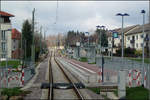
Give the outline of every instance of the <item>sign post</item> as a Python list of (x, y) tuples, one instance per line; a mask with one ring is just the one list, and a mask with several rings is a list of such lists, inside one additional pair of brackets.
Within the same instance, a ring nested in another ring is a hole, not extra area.
[(120, 70), (118, 76), (118, 95), (120, 99), (125, 99), (126, 95), (126, 71), (124, 70)]
[(113, 31), (112, 35), (112, 39), (111, 52), (111, 61), (113, 58), (113, 52), (114, 42), (114, 38), (118, 38), (118, 32)]

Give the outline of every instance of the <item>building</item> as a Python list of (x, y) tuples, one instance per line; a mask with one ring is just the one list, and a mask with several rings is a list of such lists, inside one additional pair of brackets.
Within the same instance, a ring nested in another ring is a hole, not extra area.
[[(127, 47), (134, 48), (137, 50), (142, 50), (143, 44), (143, 37), (149, 37), (150, 40), (150, 24), (145, 24), (144, 27), (145, 32), (143, 35), (143, 26), (141, 25), (135, 25), (127, 27), (123, 29), (124, 31), (124, 48), (129, 48)], [(112, 31), (118, 32), (118, 38), (114, 38), (114, 42), (113, 53), (116, 53), (116, 50), (119, 48), (121, 48), (121, 41), (122, 43), (121, 37), (122, 39), (121, 32), (121, 28), (117, 28), (119, 29), (115, 29)], [(108, 33), (108, 44), (111, 45), (112, 45), (112, 32), (108, 32), (107, 35)], [(146, 40), (145, 39), (144, 44), (145, 49), (146, 47), (149, 48), (148, 42), (150, 41)], [(111, 48), (109, 50), (111, 53)]]
[(12, 43), (11, 36), (12, 38), (11, 34), (12, 36), (11, 31), (12, 27), (10, 18), (15, 16), (6, 12), (0, 11), (0, 58), (3, 59), (7, 57), (7, 58), (11, 58), (12, 54), (11, 56), (12, 50), (11, 52), (12, 47), (11, 49), (12, 45), (12, 44), (11, 41)]
[[(121, 28), (119, 28), (111, 30), (118, 33), (118, 38), (114, 38), (114, 42), (113, 53), (116, 53), (116, 50), (120, 48), (121, 48), (122, 36), (122, 32)], [(124, 35), (124, 45), (126, 48), (126, 34), (129, 34), (127, 33), (133, 30), (140, 25), (132, 25), (134, 26), (130, 26), (123, 29)], [(110, 48), (112, 44), (112, 38), (113, 40), (112, 36), (112, 32), (108, 31), (107, 36), (108, 34), (108, 42)], [(111, 51), (111, 48), (108, 50)]]
[[(126, 39), (126, 47), (135, 48), (137, 50), (142, 50), (143, 44), (143, 36), (144, 38), (149, 36), (150, 34), (150, 24), (145, 24), (144, 27), (144, 31), (145, 30), (143, 35), (143, 26), (141, 25), (140, 25), (132, 30), (126, 34), (125, 33)], [(148, 40), (145, 39), (144, 43), (144, 47), (148, 46)]]
[(13, 28), (15, 29), (12, 29), (12, 42), (11, 40), (12, 46), (12, 50), (11, 48), (12, 52), (12, 57), (10, 58), (17, 59), (20, 57), (20, 52), (21, 54), (20, 49), (21, 38), (21, 34), (17, 29)]

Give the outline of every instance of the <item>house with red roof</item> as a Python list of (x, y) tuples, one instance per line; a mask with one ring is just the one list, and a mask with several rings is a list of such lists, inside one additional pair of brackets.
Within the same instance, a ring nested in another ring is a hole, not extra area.
[(21, 38), (21, 34), (18, 30), (14, 28), (13, 30), (12, 28), (12, 38), (11, 36), (12, 42), (11, 40), (12, 46), (12, 57), (10, 58), (17, 59), (19, 58), (21, 54), (19, 53), (21, 53), (20, 50), (20, 44)]

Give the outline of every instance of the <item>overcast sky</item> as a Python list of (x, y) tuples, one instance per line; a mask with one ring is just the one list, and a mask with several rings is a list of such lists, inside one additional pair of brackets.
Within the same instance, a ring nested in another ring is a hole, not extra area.
[(1, 4), (1, 10), (12, 14), (16, 16), (12, 19), (12, 24), (13, 28), (17, 28), (17, 29), (21, 30), (22, 24), (25, 19), (30, 19), (31, 21), (32, 15), (32, 11), (34, 7), (36, 9), (35, 14), (35, 19), (39, 27), (42, 25), (45, 30), (47, 31), (46, 34), (48, 35), (50, 34), (65, 33), (69, 30), (77, 30), (85, 32), (88, 31), (92, 33), (96, 28), (96, 25), (103, 25), (107, 27), (105, 28), (112, 29), (121, 27), (121, 17), (117, 16), (115, 16), (118, 12), (131, 14), (130, 15), (129, 17), (125, 17), (124, 24), (125, 28), (127, 26), (138, 24), (142, 24), (142, 16), (140, 12), (142, 9), (146, 10), (146, 21), (148, 21), (149, 10), (149, 6), (148, 1), (57, 1), (28, 1), (2, 1)]

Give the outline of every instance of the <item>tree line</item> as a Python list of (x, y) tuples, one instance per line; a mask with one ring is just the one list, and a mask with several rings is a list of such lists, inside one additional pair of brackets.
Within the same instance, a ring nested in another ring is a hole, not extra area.
[[(40, 51), (40, 46), (44, 46), (46, 47), (46, 44), (44, 40), (43, 42), (43, 38), (40, 33), (39, 30), (35, 30), (34, 34), (33, 36), (32, 30), (32, 26), (31, 22), (27, 19), (23, 22), (22, 29), (22, 49), (24, 53), (23, 54), (23, 59), (27, 58), (28, 59), (32, 58), (31, 57), (31, 51), (32, 51), (31, 47), (33, 43), (32, 44), (33, 41), (32, 40), (34, 35), (34, 40), (35, 42), (34, 41), (35, 45), (35, 60), (38, 60), (40, 53), (41, 49)], [(26, 50), (26, 54), (25, 52)], [(41, 42), (41, 45), (40, 44)]]

